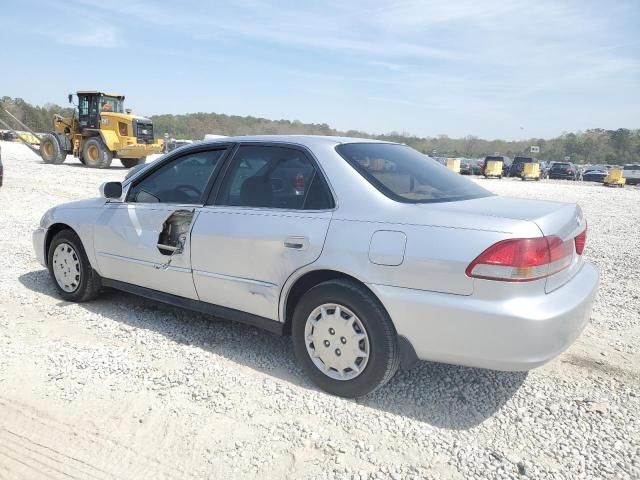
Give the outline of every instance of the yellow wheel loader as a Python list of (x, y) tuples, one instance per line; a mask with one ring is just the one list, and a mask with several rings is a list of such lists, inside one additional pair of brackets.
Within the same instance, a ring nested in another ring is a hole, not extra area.
[[(78, 100), (77, 109), (71, 117), (54, 116), (53, 131), (43, 135), (36, 135), (39, 140), (39, 148), (24, 143), (41, 157), (45, 163), (60, 164), (64, 162), (68, 153), (78, 158), (84, 165), (94, 168), (109, 168), (113, 158), (119, 159), (126, 168), (145, 163), (147, 155), (159, 153), (163, 150), (162, 140), (155, 140), (152, 121), (143, 117), (132, 115), (130, 110), (124, 110), (124, 96), (94, 91), (77, 91)], [(7, 112), (15, 120), (26, 128), (16, 117)], [(69, 102), (72, 103), (73, 95), (69, 94)]]

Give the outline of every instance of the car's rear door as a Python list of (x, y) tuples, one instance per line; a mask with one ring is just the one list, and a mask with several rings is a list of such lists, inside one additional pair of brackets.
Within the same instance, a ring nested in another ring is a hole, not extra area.
[(244, 144), (239, 147), (229, 164), (226, 172), (213, 194), (209, 205), (202, 208), (194, 224), (191, 236), (191, 254), (194, 282), (200, 300), (278, 321), (278, 305), (280, 292), (286, 280), (296, 270), (315, 261), (321, 253), (334, 207), (334, 201), (325, 179), (317, 164), (306, 151), (298, 147), (268, 144)]
[[(133, 181), (126, 194), (125, 202), (107, 203), (95, 226), (94, 245), (100, 273), (103, 277), (191, 299), (198, 299), (192, 279), (190, 256), (190, 229), (198, 214), (198, 208), (202, 206), (227, 151), (226, 146), (196, 149), (176, 155)], [(181, 232), (174, 232), (179, 226)]]

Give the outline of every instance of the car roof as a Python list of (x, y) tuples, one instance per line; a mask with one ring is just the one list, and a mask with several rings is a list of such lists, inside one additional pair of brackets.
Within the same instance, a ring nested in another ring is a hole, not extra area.
[(336, 145), (350, 143), (371, 143), (392, 144), (396, 143), (371, 139), (340, 136), (302, 135), (250, 135), (244, 136), (227, 137), (208, 140), (204, 140), (198, 143), (199, 145), (206, 144), (210, 144), (236, 142), (242, 143), (265, 142), (290, 143), (310, 147), (331, 144)]

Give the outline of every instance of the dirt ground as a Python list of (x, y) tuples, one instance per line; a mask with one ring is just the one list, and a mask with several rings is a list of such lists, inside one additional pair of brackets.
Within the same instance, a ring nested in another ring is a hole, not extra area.
[(609, 189), (597, 184), (558, 181), (476, 180), (498, 194), (579, 202), (590, 224), (585, 256), (601, 270), (601, 285), (589, 327), (572, 347), (552, 363), (528, 373), (506, 373), (423, 362), (411, 370), (399, 373), (389, 384), (371, 396), (355, 401), (332, 397), (317, 390), (296, 366), (290, 341), (247, 326), (209, 318), (110, 290), (88, 304), (68, 304), (57, 297), (47, 273), (35, 260), (30, 236), (46, 209), (63, 202), (97, 195), (100, 182), (122, 179), (126, 172), (116, 160), (111, 170), (89, 170), (71, 158), (61, 166), (45, 165), (23, 145), (1, 142), (5, 186), (0, 188), (0, 473), (2, 479), (34, 479), (331, 478), (365, 479), (372, 478), (640, 478), (640, 188)]

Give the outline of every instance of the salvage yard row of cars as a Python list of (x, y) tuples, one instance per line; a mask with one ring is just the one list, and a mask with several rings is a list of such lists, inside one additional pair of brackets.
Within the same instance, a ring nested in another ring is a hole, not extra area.
[(588, 223), (577, 204), (501, 197), (405, 145), (354, 138), (307, 136), (247, 136), (195, 143), (182, 147), (136, 170), (122, 182), (104, 183), (100, 197), (58, 205), (45, 212), (33, 237), (36, 257), (49, 271), (58, 294), (66, 301), (84, 302), (98, 297), (102, 287), (110, 287), (189, 309), (253, 325), (279, 335), (291, 335), (298, 363), (317, 386), (333, 394), (348, 397), (364, 396), (385, 384), (401, 366), (406, 368), (419, 359), (502, 370), (529, 370), (550, 361), (573, 343), (587, 325), (598, 284), (598, 271), (583, 258)]
[[(640, 185), (640, 164), (633, 164), (621, 166), (607, 165), (578, 165), (571, 162), (559, 162), (555, 161), (549, 162), (532, 158), (534, 157), (517, 156), (513, 159), (502, 155), (492, 155), (481, 159), (469, 159), (465, 158), (459, 159), (459, 173), (463, 175), (478, 175), (502, 177), (523, 177), (523, 172), (526, 164), (537, 163), (539, 167), (539, 178), (543, 178), (576, 181), (581, 180), (583, 181), (605, 183), (605, 179), (611, 169), (621, 168), (627, 185)], [(488, 162), (498, 162), (503, 163), (499, 175), (487, 175), (486, 168)], [(447, 165), (447, 158), (435, 158), (441, 163)]]

